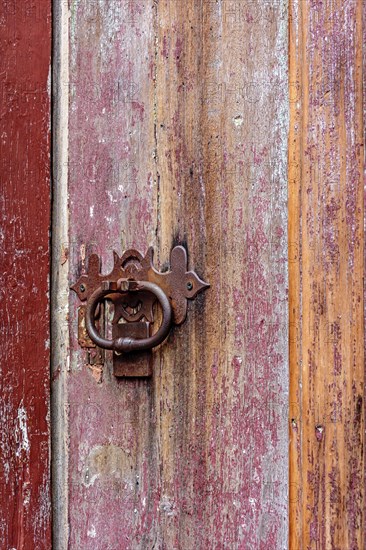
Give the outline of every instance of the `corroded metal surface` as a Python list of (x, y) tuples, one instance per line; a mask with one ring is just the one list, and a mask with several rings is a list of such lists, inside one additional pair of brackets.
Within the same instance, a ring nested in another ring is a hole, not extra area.
[[(103, 281), (100, 287), (96, 289), (88, 300), (86, 312), (86, 328), (89, 335), (96, 345), (105, 350), (113, 350), (114, 354), (150, 350), (162, 344), (168, 335), (171, 328), (173, 315), (170, 300), (161, 288), (156, 284), (146, 281), (140, 281), (120, 279), (116, 282), (112, 281)], [(127, 335), (124, 337), (108, 339), (99, 332), (95, 324), (95, 316), (96, 310), (109, 295), (126, 301), (125, 311), (130, 303), (134, 303), (129, 296), (140, 292), (140, 290), (145, 293), (149, 293), (161, 307), (162, 319), (159, 328), (154, 334), (150, 335), (146, 338), (138, 339)]]
[[(83, 347), (88, 347), (89, 341), (103, 349), (113, 350), (114, 366), (120, 366), (124, 359), (117, 356), (121, 353), (140, 352), (150, 350), (162, 343), (169, 333), (172, 323), (179, 325), (185, 320), (187, 309), (187, 300), (195, 298), (197, 294), (210, 286), (200, 279), (194, 271), (187, 271), (187, 251), (181, 246), (175, 246), (170, 255), (171, 270), (161, 273), (153, 267), (153, 248), (150, 247), (145, 257), (136, 250), (128, 250), (121, 257), (114, 251), (114, 266), (110, 274), (102, 275), (100, 257), (93, 253), (88, 260), (88, 268), (71, 287), (82, 301), (87, 300), (86, 310), (79, 308), (78, 319), (78, 342)], [(113, 325), (118, 327), (120, 322), (126, 321), (126, 326), (114, 331), (114, 335), (109, 339), (101, 333), (96, 326), (94, 317), (105, 299), (111, 300), (114, 306)], [(154, 304), (159, 301), (162, 313), (162, 320), (157, 331), (140, 338), (128, 333), (128, 327), (133, 327), (137, 335), (139, 327), (138, 322), (148, 321), (149, 325), (154, 323)], [(150, 372), (151, 368), (146, 365), (145, 369), (137, 368), (136, 375), (141, 376), (140, 372)], [(130, 363), (129, 376), (135, 376)], [(121, 368), (114, 368), (114, 372), (121, 372)]]
[(110, 2), (74, 0), (70, 2), (70, 74), (69, 175), (70, 240), (69, 247), (70, 284), (78, 278), (93, 251), (101, 257), (106, 271), (111, 270), (111, 251), (152, 246), (158, 251), (157, 264), (162, 272), (169, 263), (170, 250), (177, 244), (185, 244), (192, 266), (209, 280), (212, 288), (189, 303), (188, 322), (172, 331), (169, 344), (153, 353), (153, 377), (149, 380), (117, 380), (112, 374), (110, 357), (98, 383), (77, 340), (77, 296), (70, 295), (71, 360), (66, 382), (69, 417), (69, 546), (85, 550), (167, 548), (285, 549), (287, 545), (287, 400), (288, 376), (287, 353), (287, 180), (287, 2), (228, 2), (132, 1)]
[(49, 369), (50, 349), (49, 293), (50, 165), (50, 89), (51, 35), (50, 2), (46, 0), (18, 2), (3, 0), (0, 6), (0, 68), (1, 88), (0, 111), (0, 180), (0, 217), (1, 221), (0, 244), (0, 331), (1, 335), (0, 364), (0, 548), (5, 549), (32, 549), (47, 550), (51, 548), (50, 471)]
[(289, 196), (290, 242), (294, 243), (290, 261), (290, 331), (291, 387), (290, 434), (291, 440), (290, 499), (290, 549), (362, 550), (365, 546), (364, 405), (364, 318), (363, 314), (364, 242), (363, 172), (364, 166), (363, 92), (363, 0), (305, 1), (292, 0), (290, 21), (291, 127), (289, 145)]
[[(153, 374), (152, 365), (153, 361), (151, 352), (138, 352), (136, 353), (114, 355), (113, 360), (113, 372), (116, 377), (148, 377)], [(112, 336), (114, 338), (121, 338), (132, 337), (138, 339), (146, 338), (150, 336), (150, 327), (148, 322), (140, 321), (140, 322), (117, 324), (113, 325)]]
[[(192, 300), (201, 292), (210, 286), (200, 279), (194, 271), (188, 271), (188, 262), (186, 250), (181, 246), (175, 246), (171, 252), (170, 257), (170, 263), (171, 269), (162, 273), (155, 269), (153, 262), (153, 248), (150, 247), (145, 257), (137, 250), (128, 250), (121, 257), (114, 251), (114, 265), (112, 271), (106, 275), (101, 274), (101, 260), (97, 254), (92, 254), (88, 260), (88, 271), (81, 275), (76, 283), (71, 287), (82, 301), (89, 300), (92, 294), (106, 282), (112, 286), (120, 280), (132, 281), (147, 281), (156, 285), (163, 291), (168, 298), (172, 306), (174, 323), (178, 325), (183, 323), (186, 317), (187, 309), (187, 299)], [(149, 321), (153, 322), (153, 305), (157, 298), (142, 289), (138, 292), (130, 292), (125, 294), (123, 301), (116, 292), (106, 296), (114, 302), (115, 306), (113, 323), (118, 323), (122, 317), (128, 322), (140, 321), (144, 316)], [(138, 303), (142, 306), (136, 311)]]
[(95, 348), (95, 344), (90, 338), (87, 332), (85, 320), (86, 307), (87, 306), (83, 305), (78, 308), (78, 342), (81, 347), (86, 348)]

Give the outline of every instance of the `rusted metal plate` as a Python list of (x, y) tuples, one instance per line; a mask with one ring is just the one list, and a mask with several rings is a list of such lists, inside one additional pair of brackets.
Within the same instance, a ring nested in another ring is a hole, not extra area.
[[(113, 359), (113, 372), (116, 377), (148, 377), (153, 374), (152, 367), (152, 354), (151, 350), (146, 352), (134, 352), (127, 354), (114, 354)], [(150, 323), (143, 321), (138, 322), (130, 323), (114, 324), (112, 334), (113, 338), (129, 337), (139, 339), (150, 337)]]
[(85, 319), (86, 307), (87, 306), (83, 305), (78, 308), (78, 342), (81, 347), (86, 348), (94, 348), (96, 347), (94, 343), (90, 338), (87, 333)]
[[(81, 347), (89, 347), (89, 343), (114, 352), (113, 361), (121, 377), (124, 356), (128, 362), (128, 376), (147, 376), (151, 370), (150, 359), (143, 369), (137, 355), (127, 358), (125, 354), (150, 350), (163, 343), (170, 331), (173, 323), (180, 324), (186, 319), (187, 301), (195, 298), (197, 294), (210, 286), (200, 279), (194, 271), (188, 271), (186, 251), (183, 246), (175, 246), (171, 252), (171, 269), (162, 273), (155, 269), (153, 263), (153, 249), (150, 247), (145, 257), (136, 250), (128, 250), (121, 257), (114, 251), (114, 265), (112, 271), (106, 275), (101, 274), (101, 262), (98, 255), (92, 254), (88, 259), (88, 268), (71, 287), (76, 293), (81, 301), (87, 300), (86, 308), (78, 308), (78, 342)], [(96, 314), (99, 309), (99, 317), (104, 300), (112, 300), (114, 312), (112, 340), (103, 334), (96, 325)], [(152, 334), (147, 330), (145, 321), (154, 324), (154, 306), (158, 302), (162, 312), (160, 327)], [(133, 357), (140, 363), (133, 369)], [(118, 325), (122, 321), (126, 323), (122, 326)]]
[(169, 264), (169, 253), (175, 245), (183, 245), (200, 277), (211, 282), (211, 290), (190, 303), (186, 323), (172, 331), (168, 345), (153, 353), (153, 377), (149, 380), (116, 380), (109, 358), (100, 383), (95, 380), (77, 343), (77, 296), (70, 296), (71, 361), (66, 384), (69, 409), (68, 494), (69, 546), (82, 549), (127, 548), (285, 548), (287, 543), (287, 386), (287, 214), (287, 14), (285, 1), (271, 3), (170, 1), (96, 2), (82, 0), (70, 2), (70, 92), (69, 133), (70, 283), (76, 280), (86, 267), (86, 259), (93, 251), (101, 257), (105, 274), (112, 269), (112, 250), (156, 248), (156, 266), (162, 272)]
[(1, 86), (0, 117), (0, 173), (1, 185), (0, 208), (1, 227), (0, 250), (1, 263), (0, 318), (1, 345), (0, 357), (0, 548), (24, 548), (51, 549), (50, 478), (49, 371), (50, 338), (49, 329), (49, 267), (50, 191), (50, 102), (51, 6), (48, 0), (18, 2), (5, 0), (0, 5), (0, 64)]
[[(101, 260), (97, 254), (92, 254), (88, 259), (88, 270), (81, 275), (75, 284), (71, 287), (82, 301), (88, 300), (95, 291), (105, 282), (112, 285), (123, 279), (134, 281), (147, 281), (157, 285), (162, 289), (170, 301), (173, 312), (173, 319), (175, 324), (182, 324), (186, 318), (187, 308), (187, 299), (192, 300), (201, 292), (210, 286), (200, 279), (194, 271), (188, 271), (188, 262), (187, 253), (183, 246), (175, 246), (170, 253), (170, 262), (171, 268), (161, 273), (153, 266), (153, 250), (151, 246), (145, 256), (135, 249), (127, 250), (120, 258), (116, 251), (113, 255), (114, 263), (112, 271), (104, 276), (101, 272)], [(148, 320), (153, 321), (152, 305), (157, 299), (151, 300), (151, 293), (138, 294), (142, 308), (134, 314), (128, 313), (127, 307), (117, 307), (113, 323), (118, 321), (121, 315), (128, 322), (139, 321), (143, 316)], [(122, 303), (117, 294), (111, 294), (110, 298), (117, 306)], [(132, 299), (131, 303), (127, 303), (126, 306), (135, 310), (133, 295), (127, 295), (126, 300)]]
[(289, 199), (290, 239), (299, 253), (290, 257), (290, 318), (291, 402), (290, 419), (291, 453), (290, 486), (292, 490), (290, 514), (290, 548), (298, 550), (317, 548), (362, 550), (365, 544), (364, 409), (364, 282), (364, 220), (363, 187), (364, 156), (362, 42), (364, 29), (362, 0), (304, 2), (291, 0), (290, 55), (291, 110)]

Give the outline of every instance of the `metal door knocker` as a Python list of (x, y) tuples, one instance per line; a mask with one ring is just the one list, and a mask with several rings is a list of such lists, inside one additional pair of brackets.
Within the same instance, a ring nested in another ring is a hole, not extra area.
[[(163, 343), (170, 331), (172, 324), (179, 325), (185, 321), (187, 310), (187, 299), (193, 299), (200, 292), (206, 289), (210, 286), (200, 279), (194, 271), (187, 271), (187, 252), (182, 246), (177, 246), (172, 250), (170, 258), (171, 270), (163, 273), (156, 270), (153, 264), (153, 247), (149, 248), (145, 258), (138, 250), (130, 249), (121, 257), (114, 251), (114, 267), (109, 275), (101, 275), (101, 259), (96, 253), (89, 256), (88, 269), (71, 288), (86, 305), (82, 318), (85, 323), (86, 331), (92, 344), (101, 348), (114, 351), (114, 363), (121, 362), (120, 355), (149, 350)], [(112, 325), (112, 338), (108, 339), (100, 334), (95, 323), (100, 304), (105, 300), (110, 300), (114, 306)], [(155, 320), (155, 303), (160, 303), (163, 318), (157, 331), (151, 335), (151, 329)]]

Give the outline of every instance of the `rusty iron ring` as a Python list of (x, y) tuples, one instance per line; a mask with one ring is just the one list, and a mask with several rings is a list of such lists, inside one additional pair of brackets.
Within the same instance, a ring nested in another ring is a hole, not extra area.
[[(98, 347), (114, 351), (118, 353), (126, 353), (134, 351), (142, 351), (151, 349), (162, 343), (168, 335), (172, 322), (172, 308), (169, 300), (164, 291), (156, 284), (146, 281), (135, 281), (124, 279), (120, 279), (116, 285), (104, 284), (96, 289), (88, 300), (85, 319), (86, 329), (91, 339)], [(127, 337), (111, 340), (101, 337), (96, 328), (95, 323), (95, 315), (98, 304), (108, 295), (119, 293), (123, 294), (127, 292), (137, 292), (142, 290), (146, 290), (154, 294), (162, 307), (163, 317), (161, 325), (156, 333), (149, 338), (137, 339)]]

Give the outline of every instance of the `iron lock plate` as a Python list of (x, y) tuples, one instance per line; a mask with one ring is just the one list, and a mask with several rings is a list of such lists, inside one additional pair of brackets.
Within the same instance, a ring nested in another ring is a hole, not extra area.
[[(114, 251), (114, 265), (111, 273), (104, 276), (101, 272), (101, 258), (95, 253), (89, 257), (87, 271), (81, 274), (78, 281), (70, 288), (75, 291), (82, 302), (86, 302), (86, 310), (79, 314), (79, 320), (83, 327), (79, 326), (79, 344), (85, 347), (91, 344), (113, 351), (114, 375), (119, 376), (152, 376), (152, 348), (162, 343), (166, 339), (172, 324), (179, 325), (184, 322), (187, 312), (187, 301), (195, 298), (198, 293), (209, 287), (194, 271), (188, 271), (187, 251), (181, 246), (175, 246), (171, 252), (170, 261), (170, 270), (162, 273), (155, 269), (153, 262), (153, 248), (149, 248), (145, 257), (135, 249), (127, 250), (121, 257)], [(114, 306), (112, 325), (112, 341), (101, 336), (96, 325), (96, 316), (104, 300), (109, 300)], [(162, 321), (158, 330), (153, 331), (152, 327), (156, 324), (156, 303), (161, 305)]]

